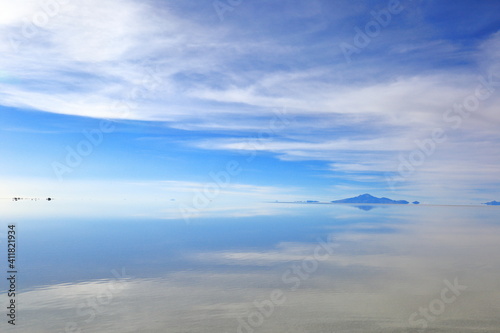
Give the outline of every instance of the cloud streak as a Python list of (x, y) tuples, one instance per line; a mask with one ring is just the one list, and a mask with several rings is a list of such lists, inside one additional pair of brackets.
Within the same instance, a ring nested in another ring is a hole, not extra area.
[[(210, 6), (166, 2), (108, 1), (104, 4), (94, 1), (57, 1), (52, 7), (25, 0), (14, 6), (3, 0), (0, 22), (2, 60), (0, 64), (0, 105), (65, 115), (160, 122), (166, 126), (196, 133), (219, 133), (223, 138), (190, 139), (185, 145), (206, 150), (233, 151), (252, 149), (273, 154), (283, 160), (324, 160), (333, 172), (384, 178), (382, 173), (397, 171), (398, 156), (415, 149), (415, 140), (424, 140), (434, 128), (444, 128), (449, 141), (432, 160), (434, 172), (441, 178), (447, 175), (444, 156), (451, 156), (453, 163), (464, 164), (460, 177), (466, 182), (475, 179), (470, 170), (484, 170), (484, 180), (494, 176), (494, 168), (480, 168), (484, 161), (493, 166), (500, 164), (485, 147), (473, 166), (464, 162), (464, 156), (475, 154), (474, 147), (486, 142), (498, 143), (497, 130), (500, 120), (498, 111), (500, 71), (499, 60), (500, 32), (491, 31), (479, 39), (470, 38), (461, 45), (455, 36), (445, 36), (426, 15), (436, 9), (417, 4), (408, 7), (350, 64), (346, 63), (338, 44), (352, 37), (354, 27), (366, 21), (373, 9), (366, 4), (355, 6), (341, 0), (335, 13), (327, 2), (316, 1), (301, 11), (287, 3), (283, 5), (282, 28), (271, 25), (277, 20), (272, 11), (259, 17), (258, 4), (241, 6), (221, 23)], [(463, 125), (457, 130), (451, 129), (443, 115), (475, 90), (479, 77), (493, 76), (493, 95), (482, 103), (478, 111), (463, 120)], [(298, 120), (270, 140), (262, 140), (257, 148), (246, 148), (241, 138), (252, 135), (267, 126), (274, 109), (282, 109)], [(152, 74), (160, 85), (151, 92), (133, 90)], [(134, 106), (123, 112), (123, 103), (132, 101)], [(451, 65), (439, 65), (439, 59), (453, 61)], [(423, 167), (420, 176), (428, 175)]]

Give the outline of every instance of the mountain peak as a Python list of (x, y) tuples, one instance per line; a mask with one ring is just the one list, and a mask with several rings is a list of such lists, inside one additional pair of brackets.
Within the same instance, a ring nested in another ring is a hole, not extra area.
[(373, 196), (367, 193), (354, 197), (340, 200), (330, 201), (333, 203), (363, 203), (384, 204), (408, 204), (409, 202), (405, 200), (393, 200), (385, 197), (379, 198)]

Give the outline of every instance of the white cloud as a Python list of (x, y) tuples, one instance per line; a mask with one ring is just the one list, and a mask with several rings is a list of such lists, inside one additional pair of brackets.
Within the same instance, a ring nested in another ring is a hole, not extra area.
[(24, 18), (29, 18), (39, 9), (39, 5), (38, 1), (34, 0), (21, 0), (14, 2), (7, 0), (0, 0), (0, 25), (13, 24), (17, 24), (22, 23)]
[[(101, 2), (80, 0), (69, 2), (60, 0), (58, 6), (48, 8), (35, 1), (1, 2), (0, 29), (3, 35), (0, 41), (3, 57), (0, 63), (0, 105), (78, 116), (160, 121), (169, 121), (169, 126), (193, 131), (254, 132), (268, 129), (274, 109), (287, 108), (287, 114), (298, 121), (273, 134), (273, 140), (260, 141), (258, 147), (245, 146), (244, 140), (228, 138), (209, 142), (204, 141), (189, 143), (204, 149), (244, 150), (253, 149), (275, 153), (283, 160), (327, 160), (335, 171), (384, 172), (402, 154), (415, 150), (414, 139), (427, 139), (434, 128), (444, 128), (453, 143), (464, 135), (474, 142), (497, 141), (499, 86), (493, 96), (482, 103), (479, 110), (464, 121), (457, 135), (442, 118), (445, 112), (474, 92), (479, 82), (475, 66), (481, 69), (483, 75), (493, 73), (498, 76), (499, 33), (494, 34), (476, 48), (475, 63), (466, 68), (450, 68), (424, 72), (414, 68), (402, 73), (390, 63), (378, 62), (353, 66), (346, 65), (344, 59), (334, 58), (329, 61), (293, 66), (292, 59), (303, 59), (312, 45), (323, 51), (336, 48), (321, 41), (311, 44), (291, 44), (284, 39), (244, 34), (237, 26), (215, 25), (206, 26), (173, 10), (168, 2), (162, 6), (130, 0)], [(446, 54), (458, 46), (440, 39), (436, 41), (409, 42), (394, 51), (408, 53), (438, 45)], [(299, 16), (316, 17), (320, 4), (316, 3)], [(464, 150), (454, 156), (456, 163), (474, 151)], [(48, 18), (44, 25), (39, 21), (43, 14)], [(392, 31), (386, 36), (403, 37)], [(307, 39), (307, 32), (297, 37)]]

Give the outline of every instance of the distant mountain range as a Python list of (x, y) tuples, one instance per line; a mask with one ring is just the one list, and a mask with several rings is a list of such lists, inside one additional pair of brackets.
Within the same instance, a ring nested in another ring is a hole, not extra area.
[(356, 197), (339, 200), (331, 201), (333, 203), (340, 203), (373, 204), (409, 204), (409, 202), (405, 200), (394, 200), (387, 198), (384, 197), (380, 198), (375, 197), (369, 194), (363, 194)]
[[(377, 207), (375, 206), (370, 206), (370, 204), (409, 204), (409, 202), (405, 200), (393, 200), (389, 198), (383, 197), (379, 198), (371, 195), (367, 193), (354, 197), (338, 200), (331, 201), (330, 203), (352, 204), (356, 204), (356, 207), (363, 210), (370, 210)], [(314, 200), (308, 200), (306, 201), (295, 201), (294, 203), (325, 204), (329, 202), (322, 202)], [(500, 202), (496, 201), (491, 201), (489, 202), (483, 203), (484, 205), (495, 206), (500, 206)], [(413, 201), (412, 204), (417, 205), (421, 203), (418, 201)], [(276, 202), (280, 202), (277, 199)]]

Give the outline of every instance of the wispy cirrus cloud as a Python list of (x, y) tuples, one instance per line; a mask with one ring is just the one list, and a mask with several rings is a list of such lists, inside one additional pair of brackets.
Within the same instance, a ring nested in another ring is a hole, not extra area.
[[(405, 9), (348, 64), (338, 44), (351, 41), (359, 28), (374, 18), (370, 12), (383, 10), (383, 6), (341, 1), (334, 6), (326, 1), (246, 4), (221, 23), (210, 4), (145, 1), (108, 1), (104, 4), (93, 1), (57, 1), (54, 7), (26, 0), (15, 4), (2, 1), (0, 50), (2, 54), (0, 65), (0, 105), (5, 106), (74, 116), (152, 121), (201, 135), (186, 139), (185, 145), (199, 149), (225, 151), (251, 150), (271, 153), (283, 160), (317, 160), (326, 162), (325, 169), (334, 172), (384, 179), (383, 173), (397, 171), (399, 157), (416, 149), (415, 140), (426, 140), (435, 128), (444, 129), (449, 145), (440, 145), (440, 150), (428, 160), (441, 165), (436, 170), (446, 170), (446, 155), (460, 165), (464, 157), (475, 153), (474, 147), (486, 142), (498, 142), (499, 62), (500, 33), (494, 29), (489, 15), (483, 23), (469, 18), (471, 30), (483, 33), (479, 39), (461, 30), (452, 31), (450, 27), (435, 28), (441, 24), (429, 15), (443, 9), (438, 4), (404, 3)], [(446, 119), (446, 112), (475, 92), (481, 77), (493, 82), (491, 96), (482, 102), (477, 111), (461, 119), (459, 129)], [(268, 128), (274, 109), (283, 109), (296, 120), (281, 131), (272, 133), (272, 140), (260, 140), (257, 146), (249, 147), (244, 139)], [(477, 168), (484, 164), (498, 165), (498, 161), (482, 155), (477, 157)], [(139, 89), (152, 79), (156, 89)], [(207, 133), (216, 133), (223, 137), (215, 140), (209, 136), (199, 139)], [(463, 167), (463, 180), (474, 178)], [(488, 169), (483, 178), (495, 177)], [(124, 112), (123, 103), (133, 105)]]

